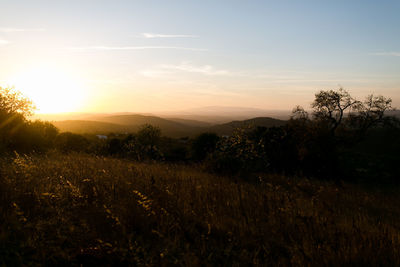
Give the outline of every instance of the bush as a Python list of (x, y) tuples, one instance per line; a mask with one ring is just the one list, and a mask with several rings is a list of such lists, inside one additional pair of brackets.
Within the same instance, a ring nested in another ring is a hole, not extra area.
[(64, 152), (69, 152), (73, 151), (78, 152), (86, 152), (89, 146), (89, 142), (85, 137), (81, 135), (68, 132), (66, 132), (64, 133), (59, 134), (55, 140), (55, 147), (61, 151)]
[(124, 147), (123, 149), (128, 156), (136, 160), (142, 161), (143, 160), (156, 160), (164, 158), (159, 148), (161, 137), (161, 129), (157, 127), (148, 124), (144, 124), (139, 130), (136, 135), (131, 135), (126, 138), (124, 142)]
[(217, 143), (217, 148), (207, 162), (207, 165), (213, 170), (219, 173), (234, 174), (246, 174), (268, 169), (269, 164), (261, 147), (255, 141), (250, 138), (248, 129), (240, 128), (235, 131), (231, 136), (223, 138)]
[(193, 159), (198, 160), (203, 160), (210, 154), (214, 152), (217, 147), (218, 141), (220, 140), (219, 136), (214, 133), (203, 133), (193, 140), (192, 147)]

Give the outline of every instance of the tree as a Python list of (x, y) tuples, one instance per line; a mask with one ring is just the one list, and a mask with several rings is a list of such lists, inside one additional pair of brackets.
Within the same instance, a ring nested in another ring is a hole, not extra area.
[(11, 87), (4, 88), (0, 87), (0, 151), (13, 150), (17, 142), (17, 137), (24, 126), (26, 126), (27, 120), (27, 116), (32, 115), (33, 111), (35, 108), (31, 100), (25, 98), (22, 94)]
[(308, 117), (308, 112), (304, 110), (304, 108), (298, 105), (294, 108), (293, 107), (291, 119), (294, 120), (308, 120), (309, 116)]
[(341, 88), (336, 91), (332, 90), (326, 91), (321, 91), (316, 94), (314, 101), (311, 106), (314, 110), (313, 115), (316, 120), (322, 122), (327, 123), (332, 135), (335, 135), (336, 130), (343, 121), (344, 113), (346, 110), (351, 111), (354, 107), (358, 107), (360, 104), (360, 102), (351, 97), (347, 91)]
[(132, 136), (125, 140), (124, 149), (129, 156), (137, 160), (141, 160), (152, 159), (152, 160), (162, 158), (162, 154), (159, 149), (159, 145), (161, 137), (161, 128), (157, 127), (148, 124), (144, 124), (139, 130), (136, 135)]
[(217, 146), (217, 144), (219, 140), (219, 136), (214, 133), (203, 133), (194, 139), (192, 146), (193, 156), (194, 159), (199, 160), (204, 160), (207, 156), (208, 154), (213, 153)]
[(55, 145), (58, 150), (65, 152), (75, 151), (78, 152), (82, 152), (87, 150), (89, 145), (89, 141), (83, 136), (78, 134), (76, 134), (69, 132), (66, 132), (59, 134), (55, 140)]
[(54, 142), (59, 132), (57, 128), (52, 124), (44, 121), (37, 120), (35, 121), (28, 121), (20, 128), (18, 132), (14, 137), (14, 141), (13, 149), (26, 152), (30, 151), (34, 151), (38, 152), (45, 151), (53, 147), (54, 147)]
[(137, 133), (137, 138), (140, 143), (144, 145), (151, 146), (157, 146), (160, 140), (161, 136), (161, 129), (158, 127), (153, 126), (149, 124), (146, 124), (142, 126), (141, 127)]
[(15, 114), (19, 114), (25, 117), (32, 115), (35, 108), (31, 100), (23, 96), (21, 92), (17, 91), (12, 87), (8, 87), (4, 88), (0, 87), (0, 113), (12, 115)]
[(372, 95), (368, 95), (363, 103), (360, 102), (356, 107), (357, 113), (351, 114), (350, 119), (353, 125), (355, 124), (361, 132), (365, 132), (370, 128), (382, 122), (386, 119), (384, 118), (385, 112), (389, 111), (394, 110), (391, 105), (392, 99), (385, 97), (381, 95), (376, 96)]

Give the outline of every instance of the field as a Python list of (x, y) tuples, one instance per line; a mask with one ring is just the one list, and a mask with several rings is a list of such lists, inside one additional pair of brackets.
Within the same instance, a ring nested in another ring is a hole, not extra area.
[(216, 176), (205, 171), (202, 166), (156, 163), (138, 163), (125, 160), (80, 154), (65, 154), (51, 152), (46, 154), (30, 156), (20, 155), (1, 159), (0, 167), (0, 265), (119, 265), (160, 266), (174, 265), (183, 266), (241, 266), (248, 265), (317, 266), (328, 265), (391, 266), (400, 265), (400, 196), (397, 189), (364, 188), (351, 184), (317, 181), (301, 177), (288, 177), (280, 175), (254, 175), (249, 183), (234, 177)]

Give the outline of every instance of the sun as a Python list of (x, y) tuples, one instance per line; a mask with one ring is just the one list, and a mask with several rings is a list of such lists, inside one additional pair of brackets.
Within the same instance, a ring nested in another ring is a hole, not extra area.
[(69, 72), (60, 70), (55, 67), (43, 66), (38, 66), (19, 73), (10, 79), (10, 84), (14, 86), (15, 88), (33, 101), (37, 108), (38, 113), (51, 113), (72, 112), (77, 111), (84, 103), (86, 93), (83, 82)]

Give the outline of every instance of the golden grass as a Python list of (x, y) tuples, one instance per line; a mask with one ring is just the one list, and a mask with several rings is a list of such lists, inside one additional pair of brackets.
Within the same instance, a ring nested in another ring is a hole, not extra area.
[(192, 166), (137, 163), (123, 160), (78, 154), (63, 155), (56, 152), (43, 156), (17, 156), (12, 159), (3, 159), (1, 163), (0, 182), (1, 217), (0, 226), (0, 265), (40, 265), (45, 264), (56, 265), (84, 264), (89, 265), (140, 265), (159, 266), (174, 264), (184, 266), (217, 265), (227, 266), (258, 265), (292, 265), (296, 266), (351, 265), (400, 265), (400, 195), (393, 193), (383, 193), (376, 190), (367, 192), (354, 186), (346, 185), (338, 187), (330, 183), (273, 175), (262, 175), (259, 183), (236, 182), (233, 178), (212, 175)]

